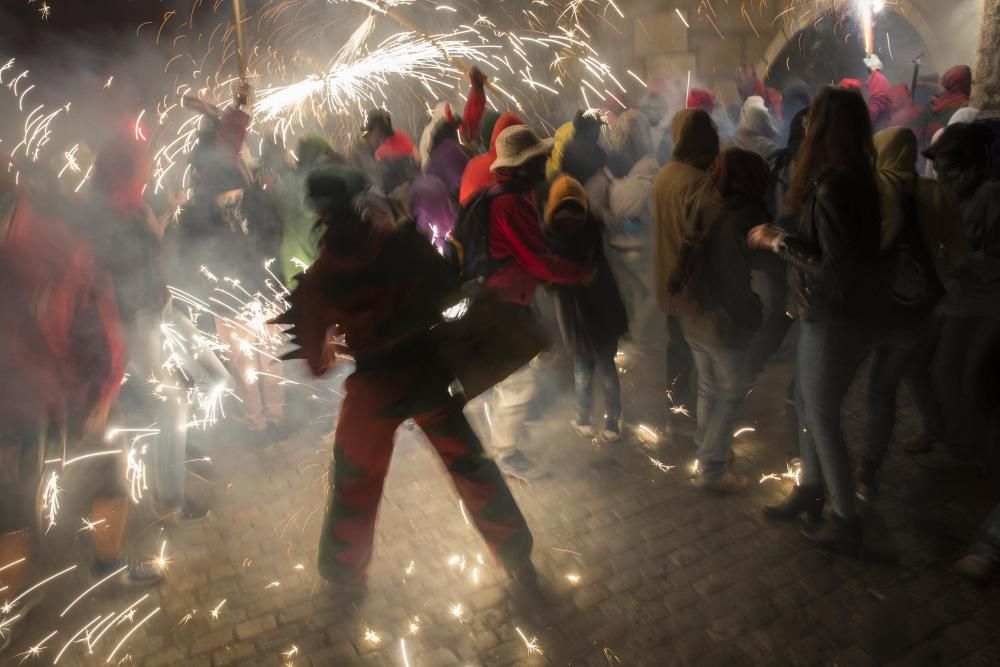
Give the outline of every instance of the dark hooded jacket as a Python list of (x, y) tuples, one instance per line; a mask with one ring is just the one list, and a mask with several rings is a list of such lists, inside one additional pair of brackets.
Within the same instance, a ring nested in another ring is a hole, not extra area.
[(594, 271), (593, 278), (586, 283), (555, 286), (556, 300), (556, 315), (560, 330), (569, 349), (578, 350), (594, 350), (616, 345), (619, 338), (627, 332), (628, 324), (626, 310), (613, 274), (603, 252), (602, 223), (589, 210), (585, 221), (581, 226), (568, 229), (560, 226), (554, 217), (560, 206), (571, 201), (587, 211), (587, 196), (583, 187), (573, 179), (561, 175), (553, 182), (550, 190), (545, 222), (545, 235), (550, 247), (559, 255), (568, 260), (590, 267)]
[(713, 194), (707, 171), (713, 164), (719, 152), (719, 137), (714, 123), (707, 113), (699, 109), (688, 109), (677, 113), (672, 124), (674, 148), (672, 160), (660, 170), (654, 182), (652, 195), (654, 234), (654, 280), (659, 306), (664, 312), (675, 313), (669, 293), (669, 284), (676, 267), (683, 239), (693, 234), (695, 216), (708, 215), (718, 207), (718, 200)]
[[(426, 360), (429, 329), (441, 320), (441, 313), (458, 288), (457, 276), (409, 221), (399, 225), (382, 197), (368, 192), (347, 198), (350, 203), (345, 206), (339, 196), (332, 208), (318, 202), (327, 223), (319, 257), (303, 276), (289, 298), (291, 307), (277, 322), (292, 325), (293, 343), (299, 347), (289, 358), (304, 358), (315, 375), (322, 376), (332, 362), (327, 343), (332, 330), (343, 335), (346, 348), (355, 356), (359, 371), (387, 367), (419, 366)], [(343, 192), (354, 192), (362, 178), (359, 174), (357, 179), (344, 179)]]

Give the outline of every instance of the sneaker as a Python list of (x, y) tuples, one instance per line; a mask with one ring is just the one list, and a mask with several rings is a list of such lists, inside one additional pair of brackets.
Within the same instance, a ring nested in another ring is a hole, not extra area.
[(593, 428), (590, 424), (575, 419), (571, 421), (571, 428), (580, 436), (586, 438), (592, 438), (595, 433)]
[(973, 582), (979, 584), (986, 584), (991, 580), (997, 569), (997, 563), (983, 555), (975, 552), (969, 552), (954, 564), (953, 568), (956, 573)]
[(116, 578), (119, 585), (132, 587), (153, 585), (161, 581), (164, 577), (163, 572), (152, 565), (148, 563), (123, 559), (119, 559), (110, 563), (106, 564), (95, 561), (91, 570), (91, 575), (94, 579), (101, 580), (113, 574), (118, 570), (122, 570)]
[(530, 480), (542, 477), (544, 474), (526, 455), (519, 451), (515, 451), (500, 458), (497, 463), (502, 473), (517, 478), (524, 480)]
[(713, 479), (709, 479), (700, 474), (693, 478), (692, 483), (698, 488), (708, 493), (717, 494), (732, 494), (744, 491), (749, 485), (749, 480), (744, 476), (731, 472), (726, 472), (720, 477)]
[(605, 442), (612, 443), (620, 441), (622, 432), (623, 420), (621, 416), (612, 418), (612, 417), (606, 418), (604, 430), (602, 432), (602, 437)]

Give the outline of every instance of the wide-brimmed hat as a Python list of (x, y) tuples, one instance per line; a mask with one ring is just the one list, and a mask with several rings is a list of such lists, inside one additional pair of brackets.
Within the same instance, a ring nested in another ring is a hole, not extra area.
[(496, 141), (496, 150), (497, 158), (490, 167), (491, 171), (506, 167), (519, 167), (534, 158), (548, 155), (551, 151), (554, 143), (552, 139), (541, 139), (529, 128), (524, 125), (514, 125), (507, 128), (500, 133)]

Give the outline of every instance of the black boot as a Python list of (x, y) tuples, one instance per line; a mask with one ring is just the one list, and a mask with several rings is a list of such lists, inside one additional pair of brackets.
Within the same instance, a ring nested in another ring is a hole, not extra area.
[(856, 516), (850, 519), (845, 519), (835, 514), (831, 514), (827, 520), (820, 523), (803, 528), (801, 532), (809, 541), (819, 548), (854, 556), (860, 551), (862, 540), (862, 526), (860, 518)]
[(796, 486), (788, 497), (779, 504), (764, 506), (763, 512), (767, 517), (780, 520), (792, 520), (804, 513), (812, 524), (820, 520), (825, 502), (825, 493), (823, 487), (819, 485), (813, 486)]

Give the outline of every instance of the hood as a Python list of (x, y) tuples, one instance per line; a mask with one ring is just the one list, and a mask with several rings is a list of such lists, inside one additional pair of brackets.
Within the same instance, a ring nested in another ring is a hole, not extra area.
[(489, 153), (496, 156), (496, 142), (499, 135), (507, 128), (516, 125), (523, 125), (525, 124), (522, 118), (513, 112), (505, 112), (498, 117), (493, 127), (492, 134), (489, 146)]
[(739, 128), (752, 134), (770, 139), (774, 139), (779, 133), (766, 107), (762, 97), (750, 96), (743, 105), (739, 123)]
[(327, 140), (321, 136), (313, 134), (300, 138), (297, 145), (297, 154), (298, 166), (302, 169), (312, 169), (324, 156), (333, 156), (334, 152), (333, 148)]
[(948, 125), (951, 125), (959, 123), (973, 123), (978, 117), (979, 113), (979, 109), (972, 107), (963, 107), (955, 112), (949, 120)]
[(713, 111), (716, 105), (716, 101), (715, 97), (710, 91), (699, 88), (693, 88), (690, 92), (687, 98), (686, 109), (699, 109), (709, 114)]
[(330, 165), (313, 170), (308, 176), (306, 185), (307, 201), (311, 207), (318, 211), (330, 214), (352, 209), (357, 198), (368, 187), (364, 174), (351, 167), (340, 165)]
[(690, 165), (703, 171), (707, 170), (715, 160), (719, 152), (719, 136), (715, 125), (708, 113), (700, 109), (687, 109), (678, 113), (675, 117), (672, 124), (672, 135), (674, 143), (673, 159)]
[(911, 174), (915, 172), (918, 153), (918, 141), (914, 132), (907, 128), (894, 127), (878, 132), (874, 135), (874, 142), (877, 153), (876, 167), (879, 172), (891, 172)]
[(615, 153), (626, 153), (633, 157), (637, 160), (654, 152), (649, 121), (647, 117), (642, 111), (635, 109), (630, 109), (621, 114), (610, 130), (610, 144)]
[(570, 202), (576, 203), (582, 207), (585, 213), (589, 211), (589, 201), (585, 189), (579, 181), (569, 176), (561, 175), (555, 179), (551, 185), (548, 197), (545, 216), (545, 225), (551, 225), (555, 214), (561, 205)]
[(440, 135), (453, 127), (457, 133), (458, 121), (448, 102), (439, 102), (432, 111), (430, 119), (422, 132), (419, 144), (419, 155), (421, 164), (425, 164), (430, 158), (431, 153), (438, 143)]
[(945, 91), (949, 93), (958, 93), (966, 97), (971, 95), (972, 72), (970, 67), (965, 65), (959, 65), (951, 68), (944, 73), (941, 78), (941, 84)]

